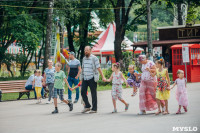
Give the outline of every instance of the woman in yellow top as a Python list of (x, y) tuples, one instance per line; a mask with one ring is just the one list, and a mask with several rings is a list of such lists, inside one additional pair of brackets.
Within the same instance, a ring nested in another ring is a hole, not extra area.
[(168, 100), (170, 96), (170, 80), (168, 72), (168, 70), (164, 68), (164, 61), (165, 60), (161, 59), (157, 61), (157, 67), (156, 71), (157, 79), (157, 85), (156, 96), (158, 107), (158, 112), (156, 112), (156, 116), (157, 115), (161, 113), (160, 107), (161, 105), (160, 100), (164, 100), (165, 102), (165, 111), (163, 112), (164, 116), (165, 114), (169, 114), (168, 107)]

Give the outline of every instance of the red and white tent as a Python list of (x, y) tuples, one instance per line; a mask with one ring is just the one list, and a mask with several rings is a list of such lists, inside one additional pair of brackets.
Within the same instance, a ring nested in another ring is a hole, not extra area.
[[(114, 23), (110, 23), (112, 24), (109, 24), (108, 28), (100, 34), (95, 42), (96, 42), (98, 43), (94, 44), (92, 51), (93, 54), (98, 55), (113, 55), (114, 53), (114, 45), (115, 35), (116, 27)], [(121, 43), (125, 43), (127, 47), (128, 48), (124, 48), (128, 51), (133, 51), (133, 47), (130, 45), (134, 44), (126, 37), (124, 37), (124, 41)], [(136, 51), (143, 51), (143, 49), (141, 48), (137, 48)]]

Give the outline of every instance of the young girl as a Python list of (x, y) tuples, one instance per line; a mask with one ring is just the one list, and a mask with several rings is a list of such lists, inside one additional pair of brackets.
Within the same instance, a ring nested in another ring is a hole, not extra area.
[(164, 100), (165, 106), (165, 111), (163, 112), (164, 116), (165, 114), (169, 114), (168, 107), (168, 100), (170, 96), (170, 80), (168, 72), (168, 70), (164, 68), (164, 61), (165, 60), (161, 59), (157, 61), (157, 67), (156, 72), (158, 84), (157, 83), (156, 98), (158, 106), (158, 112), (156, 112), (156, 116), (157, 115), (161, 113), (160, 107), (163, 100)]
[(181, 107), (183, 106), (185, 112), (187, 112), (188, 100), (186, 86), (186, 79), (184, 77), (184, 71), (182, 70), (178, 70), (177, 73), (178, 78), (176, 79), (174, 84), (173, 85), (171, 89), (173, 89), (175, 85), (177, 85), (176, 94), (176, 98), (178, 102), (179, 106), (179, 108), (177, 112), (175, 113), (177, 114), (181, 114)]
[(133, 94), (130, 96), (135, 96), (137, 93), (137, 88), (141, 87), (140, 86), (141, 79), (140, 78), (138, 75), (138, 71), (134, 70), (134, 65), (129, 65), (128, 71), (129, 70), (128, 76), (129, 78), (128, 77), (127, 82), (131, 88), (132, 86), (133, 88)]
[(125, 82), (127, 86), (128, 86), (128, 85), (125, 78), (124, 77), (121, 71), (120, 72), (119, 63), (116, 63), (112, 65), (112, 70), (113, 72), (110, 78), (107, 80), (105, 81), (110, 82), (112, 79), (112, 93), (111, 91), (112, 98), (114, 109), (115, 110), (111, 113), (117, 113), (116, 104), (116, 100), (118, 99), (123, 103), (125, 104), (125, 111), (127, 111), (129, 106), (129, 104), (124, 101), (122, 97), (122, 85), (123, 81)]
[(37, 100), (38, 100), (36, 104), (42, 103), (41, 102), (41, 93), (44, 79), (43, 78), (41, 75), (41, 71), (40, 70), (36, 70), (36, 76), (34, 78), (33, 85), (33, 89), (35, 85), (36, 96), (37, 94)]

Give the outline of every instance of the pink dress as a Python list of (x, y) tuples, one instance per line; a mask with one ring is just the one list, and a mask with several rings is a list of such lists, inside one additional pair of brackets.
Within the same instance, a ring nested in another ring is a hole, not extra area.
[(186, 86), (186, 79), (185, 78), (181, 79), (179, 78), (175, 80), (175, 82), (177, 85), (176, 94), (176, 98), (178, 102), (179, 105), (187, 107), (188, 105), (188, 100)]
[(157, 78), (156, 76), (152, 77), (150, 74), (150, 72), (145, 69), (147, 68), (151, 68), (155, 65), (152, 61), (148, 60), (149, 61), (145, 64), (142, 64), (142, 69), (141, 82), (139, 90), (139, 104), (140, 110), (150, 111), (155, 110), (158, 108), (156, 101), (156, 92), (157, 82)]

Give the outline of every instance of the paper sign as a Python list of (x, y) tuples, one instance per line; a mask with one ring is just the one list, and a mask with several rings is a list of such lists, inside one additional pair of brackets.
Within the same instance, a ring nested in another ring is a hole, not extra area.
[(182, 53), (183, 63), (189, 62), (189, 45), (187, 44), (182, 44)]

